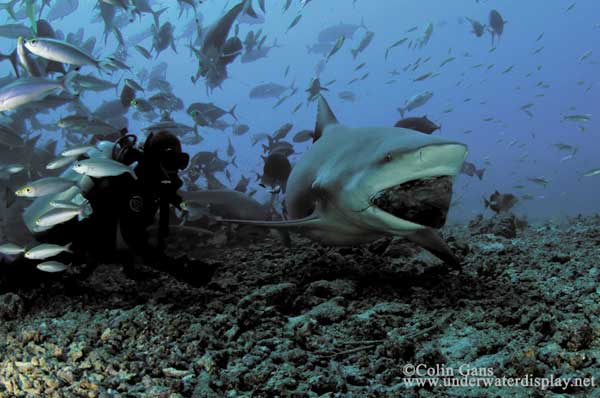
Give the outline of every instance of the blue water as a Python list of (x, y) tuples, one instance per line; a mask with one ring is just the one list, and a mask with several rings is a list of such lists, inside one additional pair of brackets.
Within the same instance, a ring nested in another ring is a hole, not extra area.
[[(483, 211), (482, 198), (495, 191), (534, 195), (534, 201), (520, 201), (515, 210), (532, 219), (594, 213), (599, 211), (600, 177), (580, 177), (584, 171), (600, 167), (597, 106), (599, 99), (598, 72), (600, 24), (600, 3), (594, 0), (578, 1), (570, 11), (566, 11), (573, 1), (529, 0), (525, 2), (424, 0), (420, 1), (358, 0), (354, 6), (350, 0), (313, 0), (304, 8), (295, 0), (286, 14), (281, 13), (283, 1), (266, 1), (266, 22), (262, 25), (240, 24), (240, 39), (244, 39), (248, 31), (263, 28), (269, 46), (276, 37), (281, 48), (272, 49), (268, 57), (244, 65), (238, 59), (228, 67), (229, 79), (209, 95), (202, 80), (193, 85), (189, 77), (196, 74), (197, 60), (186, 48), (187, 38), (177, 41), (178, 54), (167, 48), (156, 60), (148, 61), (131, 48), (127, 61), (134, 71), (122, 75), (135, 79), (135, 72), (162, 62), (168, 62), (167, 78), (186, 107), (193, 102), (213, 102), (226, 110), (236, 104), (239, 120), (252, 128), (242, 137), (216, 130), (200, 129), (204, 140), (200, 145), (185, 148), (189, 152), (218, 149), (222, 159), (230, 135), (236, 149), (239, 170), (231, 169), (233, 186), (240, 176), (262, 171), (261, 147), (250, 145), (250, 135), (264, 132), (271, 133), (284, 123), (291, 122), (295, 126), (287, 139), (300, 130), (314, 128), (316, 103), (306, 104), (308, 87), (322, 55), (307, 53), (306, 46), (316, 43), (319, 30), (341, 22), (359, 24), (361, 19), (375, 34), (372, 44), (354, 61), (349, 50), (357, 47), (365, 32), (360, 29), (329, 62), (321, 76), (321, 83), (336, 80), (325, 95), (340, 121), (349, 126), (369, 125), (392, 126), (400, 117), (397, 108), (413, 95), (428, 90), (434, 92), (433, 100), (407, 116), (426, 116), (444, 127), (437, 133), (469, 144), (469, 161), (486, 169), (483, 181), (462, 174), (455, 183), (455, 204), (450, 220), (461, 221)], [(79, 9), (68, 17), (53, 22), (53, 27), (67, 33), (85, 28), (84, 39), (94, 35), (99, 39), (95, 49), (100, 59), (111, 55), (118, 45), (112, 34), (105, 45), (102, 40), (103, 24), (90, 22), (97, 13), (93, 1), (80, 1)], [(479, 39), (472, 32), (465, 16), (487, 23), (489, 11), (496, 8), (508, 22), (495, 51), (491, 52), (491, 36), (487, 33)], [(271, 109), (278, 99), (254, 100), (248, 96), (251, 87), (268, 81), (290, 86), (294, 80), (300, 91), (276, 109)], [(385, 48), (403, 37), (418, 39), (430, 22), (434, 24), (434, 32), (428, 44), (421, 49), (408, 49), (406, 43), (392, 50), (384, 61)], [(210, 25), (236, 3), (211, 0), (199, 6), (203, 25)], [(172, 8), (161, 17), (161, 23), (172, 21), (177, 36), (193, 16), (191, 12), (179, 19), (175, 0), (161, 3)], [(154, 20), (147, 14), (120, 30), (125, 38), (146, 29)], [(83, 95), (83, 102), (93, 110), (105, 100), (117, 99), (113, 90), (101, 94), (89, 93)], [(581, 148), (572, 159), (561, 163), (560, 159), (570, 153), (559, 151), (551, 145), (560, 142)], [(400, 70), (420, 57), (431, 59), (416, 70), (392, 76), (388, 73), (394, 69)], [(592, 114), (589, 123), (575, 123), (562, 120), (566, 114)], [(343, 102), (337, 93), (348, 89), (357, 95), (356, 103)], [(192, 119), (183, 111), (171, 115), (179, 122), (193, 126)], [(50, 123), (69, 113), (60, 110), (40, 119)], [(14, 50), (15, 41), (0, 38), (2, 52)], [(546, 188), (527, 181), (530, 177), (544, 177), (550, 182)], [(427, 72), (437, 72), (441, 75), (419, 82), (413, 82), (414, 78)], [(129, 131), (138, 132), (145, 124), (130, 118)], [(286, 34), (285, 30), (298, 13), (303, 13), (300, 22)], [(535, 104), (530, 110), (535, 116), (531, 119), (519, 107), (531, 102)], [(13, 69), (5, 62), (0, 65), (0, 75), (4, 76)], [(368, 78), (348, 86), (348, 81), (367, 72)], [(451, 55), (457, 59), (440, 68), (440, 63)], [(297, 152), (305, 152), (310, 143), (297, 144)], [(140, 44), (149, 49), (153, 43), (150, 37)], [(354, 68), (363, 61), (368, 65), (355, 73)], [(290, 112), (300, 102), (305, 103), (296, 114)], [(580, 57), (590, 49), (593, 54), (581, 62)], [(58, 132), (46, 132), (47, 138), (58, 138)], [(540, 81), (551, 86), (547, 89), (535, 87)], [(259, 188), (258, 198), (266, 198), (268, 194)], [(284, 71), (289, 64), (291, 73), (284, 79)], [(121, 75), (101, 76), (116, 81)], [(410, 34), (405, 31), (415, 26), (420, 28)], [(82, 72), (94, 72), (93, 68), (85, 67)], [(513, 64), (511, 73), (501, 73)], [(542, 45), (540, 54), (531, 54)], [(384, 84), (391, 79), (398, 80), (393, 84)], [(521, 183), (525, 189), (514, 189)], [(535, 42), (543, 31), (543, 39)], [(224, 175), (216, 175), (225, 183)]]

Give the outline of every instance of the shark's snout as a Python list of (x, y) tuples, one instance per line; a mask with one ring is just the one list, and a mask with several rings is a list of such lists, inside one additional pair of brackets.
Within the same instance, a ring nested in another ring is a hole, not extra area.
[(452, 176), (438, 176), (429, 178), (413, 180), (405, 183), (388, 188), (379, 192), (371, 198), (371, 203), (380, 209), (398, 218), (428, 227), (437, 228), (442, 227), (445, 223), (451, 200), (452, 194)]

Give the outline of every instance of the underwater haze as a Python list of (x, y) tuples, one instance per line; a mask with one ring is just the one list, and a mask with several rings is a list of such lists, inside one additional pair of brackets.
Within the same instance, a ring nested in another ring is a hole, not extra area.
[(334, 398), (563, 397), (600, 397), (600, 83), (600, 0), (0, 0), (0, 397)]
[[(194, 84), (190, 78), (196, 75), (199, 60), (189, 49), (190, 43), (198, 47), (197, 32), (185, 35), (184, 28), (194, 21), (194, 11), (183, 2), (151, 2), (153, 9), (169, 8), (160, 17), (161, 24), (172, 22), (176, 52), (170, 47), (148, 60), (140, 55), (128, 39), (149, 30), (154, 18), (149, 14), (135, 15), (116, 7), (115, 20), (126, 45), (119, 50), (130, 70), (104, 73), (85, 65), (80, 70), (116, 83), (127, 77), (139, 81), (140, 72), (166, 62), (166, 78), (175, 94), (186, 106), (170, 115), (175, 121), (192, 126), (195, 122), (184, 110), (193, 102), (212, 102), (226, 110), (236, 105), (236, 116), (251, 129), (242, 136), (204, 126), (198, 128), (203, 142), (184, 147), (190, 153), (218, 150), (223, 158), (229, 136), (234, 143), (237, 168), (230, 167), (231, 183), (220, 173), (215, 176), (230, 187), (242, 175), (253, 176), (250, 187), (258, 188), (257, 197), (266, 198), (270, 195), (255, 184), (253, 171), (262, 174), (261, 145), (251, 146), (251, 135), (265, 132), (270, 134), (285, 123), (293, 123), (291, 134), (315, 127), (316, 102), (308, 102), (306, 90), (317, 76), (323, 84), (332, 82), (323, 93), (340, 121), (347, 126), (392, 126), (401, 117), (397, 109), (414, 95), (430, 90), (434, 95), (430, 101), (405, 116), (426, 116), (443, 128), (435, 133), (469, 145), (468, 161), (486, 172), (481, 180), (463, 174), (456, 180), (450, 221), (463, 221), (484, 210), (482, 199), (497, 190), (520, 197), (514, 210), (532, 219), (596, 213), (600, 190), (595, 176), (583, 177), (583, 173), (598, 167), (597, 119), (594, 104), (598, 103), (597, 70), (599, 21), (595, 20), (600, 5), (593, 1), (537, 1), (503, 3), (491, 1), (321, 1), (313, 0), (304, 6), (295, 0), (284, 13), (285, 2), (266, 1), (263, 23), (244, 24), (250, 17), (234, 23), (230, 35), (244, 39), (248, 32), (262, 30), (265, 47), (277, 43), (264, 58), (242, 64), (239, 58), (227, 66), (228, 76), (219, 87), (208, 90), (202, 77)], [(119, 46), (116, 36), (102, 22), (96, 2), (52, 1), (42, 11), (42, 16), (68, 4), (79, 6), (72, 14), (50, 21), (53, 28), (65, 36), (83, 29), (83, 40), (97, 38), (93, 54), (101, 60), (115, 53)], [(314, 69), (326, 56), (306, 51), (317, 42), (319, 31), (339, 23), (359, 25), (363, 21), (366, 29), (359, 28), (329, 60), (319, 74)], [(295, 94), (273, 110), (277, 98), (251, 99), (248, 92), (258, 84), (271, 82), (300, 88)], [(213, 0), (197, 5), (199, 26), (203, 29), (215, 23), (235, 3)], [(80, 100), (91, 112), (104, 102), (118, 98), (113, 90), (98, 93), (82, 91)], [(492, 9), (498, 9), (507, 24), (493, 46), (487, 18)], [(135, 116), (135, 109), (128, 109), (126, 115), (130, 132), (140, 134), (141, 129), (160, 119), (159, 111), (151, 121)], [(61, 129), (35, 129), (27, 125), (26, 135), (43, 134), (43, 139), (64, 142)], [(38, 117), (42, 124), (50, 125), (73, 112), (61, 107)], [(374, 35), (371, 43), (354, 60), (351, 54), (369, 29)], [(418, 49), (417, 43), (431, 22), (434, 29), (428, 42)], [(2, 38), (2, 52), (8, 54), (15, 49), (16, 40)], [(485, 25), (482, 37), (475, 36), (469, 18)], [(154, 41), (151, 33), (138, 44), (150, 50)], [(591, 115), (587, 121), (570, 121), (564, 117), (571, 115)], [(3, 76), (14, 73), (9, 61), (2, 62)], [(21, 24), (28, 26), (24, 6), (17, 14)], [(353, 103), (337, 96), (347, 90), (355, 96)], [(386, 48), (404, 37), (407, 41), (390, 50), (386, 60)], [(309, 148), (309, 143), (294, 144), (297, 154)], [(148, 98), (158, 91), (137, 92), (135, 97)], [(2, 13), (5, 24), (15, 23), (6, 12)], [(530, 178), (543, 178), (548, 184), (531, 183)], [(296, 25), (285, 32), (296, 16), (302, 16)], [(223, 120), (232, 126), (236, 121), (226, 114)], [(428, 72), (434, 75), (421, 81), (413, 81)], [(568, 144), (567, 149), (557, 149), (556, 144)], [(292, 165), (300, 155), (290, 156)], [(363, 80), (351, 81), (369, 74)], [(295, 114), (292, 110), (302, 102)]]

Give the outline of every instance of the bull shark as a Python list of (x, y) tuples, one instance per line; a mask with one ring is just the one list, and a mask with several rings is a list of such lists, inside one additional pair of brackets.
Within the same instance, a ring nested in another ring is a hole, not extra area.
[(276, 221), (222, 220), (227, 222), (260, 226), (277, 229), (293, 229), (315, 241), (328, 245), (339, 246), (367, 243), (386, 236), (401, 236), (418, 244), (451, 266), (460, 266), (459, 261), (434, 229), (444, 226), (452, 195), (452, 181), (460, 171), (467, 154), (467, 148), (464, 144), (402, 128), (378, 127), (351, 128), (340, 124), (323, 96), (319, 95), (317, 120), (314, 137), (314, 143), (293, 168), (288, 180), (288, 188), (285, 199), (289, 220)]

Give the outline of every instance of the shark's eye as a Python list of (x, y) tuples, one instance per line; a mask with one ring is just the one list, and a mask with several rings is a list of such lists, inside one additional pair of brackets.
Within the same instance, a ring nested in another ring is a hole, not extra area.
[(387, 153), (385, 156), (385, 160), (386, 162), (390, 162), (392, 160), (392, 156), (391, 153)]
[(37, 42), (37, 40), (35, 39), (33, 39), (28, 42), (32, 45), (35, 45)]

